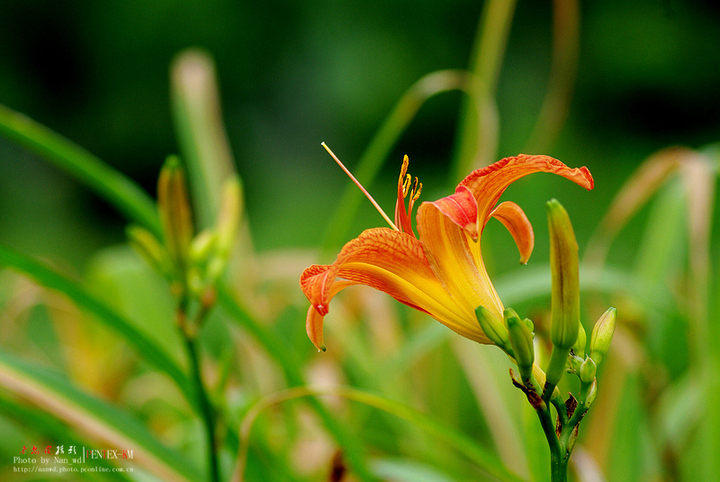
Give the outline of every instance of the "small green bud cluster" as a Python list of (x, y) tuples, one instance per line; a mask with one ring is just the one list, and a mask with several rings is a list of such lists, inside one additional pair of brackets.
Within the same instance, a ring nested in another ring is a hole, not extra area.
[(161, 170), (158, 183), (158, 209), (162, 228), (163, 240), (159, 240), (148, 230), (139, 226), (128, 226), (127, 233), (131, 245), (147, 262), (170, 282), (172, 292), (181, 299), (190, 296), (198, 299), (204, 305), (212, 305), (215, 297), (214, 285), (226, 268), (239, 225), (242, 207), (242, 187), (237, 175), (228, 179), (223, 186), (222, 202), (215, 226), (195, 235), (184, 169), (176, 156), (169, 156)]

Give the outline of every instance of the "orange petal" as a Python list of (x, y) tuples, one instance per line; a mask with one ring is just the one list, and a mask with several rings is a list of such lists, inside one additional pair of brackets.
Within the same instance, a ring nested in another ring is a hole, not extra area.
[(520, 263), (526, 264), (533, 250), (534, 244), (534, 234), (532, 226), (522, 209), (517, 204), (507, 201), (498, 205), (490, 215), (499, 220), (508, 230), (517, 244), (521, 256)]
[(459, 306), (463, 315), (454, 321), (464, 326), (450, 326), (454, 331), (468, 330), (482, 333), (469, 338), (475, 339), (479, 336), (486, 338), (479, 326), (475, 314), (475, 309), (480, 305), (484, 306), (498, 317), (502, 316), (503, 306), (490, 280), (481, 257), (479, 248), (466, 232), (432, 203), (425, 202), (418, 209), (417, 224), (419, 235), (432, 269)]
[(308, 337), (319, 351), (326, 351), (326, 348), (324, 344), (323, 333), (323, 324), (324, 316), (322, 315), (311, 305), (308, 310), (306, 321), (306, 329)]
[[(427, 313), (439, 320), (454, 320), (466, 316), (455, 300), (445, 289), (430, 266), (421, 243), (412, 235), (385, 228), (373, 228), (365, 231), (357, 238), (349, 242), (344, 246), (333, 265), (325, 266), (315, 265), (306, 269), (300, 280), (301, 287), (320, 317), (327, 314), (329, 301), (343, 288), (356, 284), (363, 284), (384, 292), (406, 305)], [(309, 319), (311, 333), (315, 333), (322, 323), (316, 318)]]
[(576, 168), (570, 168), (557, 159), (542, 155), (527, 155), (521, 154), (515, 157), (508, 157), (486, 167), (475, 171), (466, 177), (460, 184), (472, 190), (478, 206), (479, 221), (484, 226), (492, 210), (505, 189), (513, 182), (529, 174), (536, 172), (550, 172), (564, 177), (589, 190), (595, 186), (592, 176), (586, 167)]
[(353, 283), (338, 281), (337, 278), (338, 267), (335, 265), (313, 265), (303, 271), (301, 276), (300, 283), (302, 290), (320, 316), (325, 316), (328, 312), (330, 300), (340, 291)]
[(477, 241), (479, 236), (478, 221), (478, 213), (477, 202), (471, 190), (460, 184), (453, 195), (442, 198), (432, 203), (438, 209), (454, 223), (465, 231), (472, 237), (473, 241)]

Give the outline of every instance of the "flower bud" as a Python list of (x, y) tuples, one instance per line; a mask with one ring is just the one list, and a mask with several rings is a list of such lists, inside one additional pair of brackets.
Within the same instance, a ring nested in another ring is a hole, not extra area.
[(550, 259), (552, 282), (551, 294), (552, 298), (551, 315), (551, 341), (556, 347), (569, 350), (576, 343), (578, 336), (580, 321), (579, 266), (578, 247), (571, 222), (566, 211), (558, 201), (553, 199), (547, 203), (550, 240)]
[(584, 383), (591, 383), (595, 379), (596, 371), (596, 365), (593, 359), (588, 357), (585, 361), (581, 364), (579, 372), (580, 380)]
[(611, 307), (599, 318), (595, 325), (591, 336), (590, 347), (590, 357), (594, 360), (596, 364), (599, 364), (609, 348), (614, 332), (616, 324), (616, 309)]
[(184, 170), (177, 156), (169, 156), (161, 170), (158, 183), (158, 207), (165, 240), (165, 247), (180, 271), (184, 271), (186, 266), (188, 252), (193, 236), (192, 214), (189, 201)]
[(197, 265), (206, 263), (215, 250), (217, 243), (217, 234), (214, 230), (206, 229), (194, 237), (189, 247), (188, 256), (190, 263)]
[(526, 385), (531, 378), (533, 370), (534, 356), (534, 352), (533, 335), (525, 322), (520, 319), (514, 310), (508, 308), (504, 310), (504, 316), (508, 331), (510, 343), (512, 347), (514, 356), (523, 381)]
[(146, 229), (136, 225), (132, 225), (126, 229), (126, 233), (131, 246), (147, 262), (155, 269), (167, 278), (174, 277), (174, 268), (167, 252), (152, 233)]
[(506, 351), (510, 348), (508, 330), (502, 320), (483, 306), (478, 306), (475, 311), (477, 319), (483, 332), (494, 344)]

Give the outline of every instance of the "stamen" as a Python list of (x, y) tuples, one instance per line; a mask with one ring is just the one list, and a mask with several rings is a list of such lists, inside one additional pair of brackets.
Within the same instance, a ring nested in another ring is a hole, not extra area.
[(390, 226), (393, 230), (400, 231), (396, 226), (373, 198), (361, 184), (343, 164), (326, 144), (323, 141), (321, 144), (325, 149), (331, 156), (335, 161), (367, 197), (376, 209)]
[(412, 181), (411, 175), (407, 174), (405, 179), (403, 183), (403, 187), (402, 191), (403, 197), (404, 198), (408, 195), (408, 190)]
[(417, 201), (420, 196), (422, 189), (422, 182), (421, 184), (416, 176), (415, 180), (414, 185), (409, 198), (408, 215), (412, 215), (411, 214), (415, 201)]

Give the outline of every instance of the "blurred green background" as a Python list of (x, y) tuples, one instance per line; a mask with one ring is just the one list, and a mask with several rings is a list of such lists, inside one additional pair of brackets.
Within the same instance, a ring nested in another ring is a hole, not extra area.
[[(437, 69), (467, 67), (483, 2), (294, 1), (240, 2), (137, 1), (119, 2), (4, 0), (0, 22), (0, 101), (71, 139), (154, 192), (158, 169), (167, 154), (177, 152), (169, 101), (169, 65), (180, 50), (196, 46), (206, 49), (215, 59), (222, 96), (223, 114), (240, 173), (246, 182), (247, 207), (257, 249), (316, 246), (346, 179), (319, 145), (325, 140), (351, 168), (399, 96), (422, 75)], [(712, 1), (627, 1), (582, 2), (580, 60), (570, 115), (558, 139), (547, 152), (572, 166), (587, 165), (596, 177), (596, 190), (577, 227), (582, 246), (584, 219), (593, 227), (617, 187), (641, 160), (658, 149), (677, 143), (697, 147), (720, 139), (720, 7)], [(0, 138), (0, 240), (30, 253), (61, 258), (79, 267), (95, 248), (123, 240), (124, 221), (109, 207), (70, 178)], [(549, 71), (551, 40), (551, 2), (518, 2), (498, 89), (500, 136), (498, 158), (522, 152), (542, 103)], [(450, 190), (449, 168), (461, 95), (455, 91), (432, 99), (422, 109), (386, 163), (383, 179), (368, 187), (388, 210), (392, 208), (393, 187), (402, 154), (410, 155), (412, 172), (426, 184), (425, 201)], [(534, 203), (521, 203), (535, 225), (544, 223), (544, 198)], [(381, 220), (368, 204), (354, 228), (381, 225)]]
[[(0, 102), (65, 136), (138, 182), (154, 197), (158, 173), (167, 155), (180, 151), (170, 103), (170, 65), (184, 49), (199, 47), (214, 58), (225, 125), (245, 189), (247, 217), (254, 246), (263, 255), (286, 249), (302, 250), (301, 256), (269, 259), (270, 272), (242, 294), (271, 333), (293, 350), (273, 354), (273, 344), (258, 349), (233, 317), (220, 312), (204, 335), (211, 366), (230, 378), (218, 383), (218, 403), (232, 414), (229, 426), (257, 399), (308, 379), (323, 364), (337, 369), (338, 381), (421, 407), (440, 421), (480, 436), (480, 444), (492, 444), (484, 424), (494, 419), (472, 392), (473, 383), (513, 391), (510, 399), (525, 403), (507, 382), (505, 360), (482, 367), (487, 348), (466, 345), (417, 313), (409, 315), (385, 296), (367, 303), (367, 291), (344, 297), (357, 321), (366, 318), (361, 306), (380, 309), (379, 323), (353, 323), (353, 316), (335, 315), (329, 337), (338, 349), (319, 358), (302, 330), (306, 302), (296, 283), (302, 269), (311, 262), (326, 261), (317, 253), (348, 180), (319, 145), (324, 140), (352, 170), (398, 99), (421, 77), (439, 69), (468, 68), (484, 2), (338, 2), (132, 1), (118, 2), (4, 0), (0, 9)], [(528, 269), (517, 270), (517, 249), (499, 223), (491, 222), (483, 235), (484, 253), (501, 295), (520, 300), (515, 307), (540, 320), (548, 303), (533, 301), (548, 249), (545, 201), (555, 196), (568, 208), (582, 252), (615, 196), (637, 166), (656, 151), (679, 143), (697, 149), (720, 140), (720, 6), (709, 0), (606, 0), (581, 2), (580, 49), (570, 112), (557, 138), (539, 153), (526, 150), (546, 93), (552, 54), (553, 2), (518, 1), (495, 95), (500, 119), (497, 159), (522, 152), (549, 154), (574, 167), (587, 165), (596, 180), (591, 194), (556, 176), (524, 179), (510, 187), (508, 197), (523, 207), (536, 231), (536, 249)], [(720, 389), (695, 375), (714, 374), (710, 336), (692, 338), (694, 322), (717, 332), (717, 281), (696, 274), (685, 250), (698, 251), (685, 237), (684, 192), (674, 183), (624, 229), (610, 251), (607, 285), (596, 290), (617, 303), (623, 332), (608, 373), (607, 398), (622, 397), (622, 405), (604, 401), (587, 425), (588, 436), (604, 434), (615, 443), (605, 460), (610, 480), (633, 480), (633, 475), (679, 467), (694, 475), (696, 433), (710, 432), (696, 445), (717, 452), (720, 424), (709, 409), (710, 423), (699, 423), (693, 412)], [(174, 357), (181, 358), (167, 286), (124, 250), (104, 250), (124, 242), (127, 219), (73, 178), (19, 146), (0, 137), (0, 243), (90, 280), (90, 287), (120, 306)], [(131, 370), (127, 353), (109, 351), (113, 334), (83, 326), (69, 333), (21, 326), (4, 333), (3, 343), (46, 364), (61, 366), (79, 383), (148, 415), (155, 431), (181, 443), (196, 443), (192, 413), (161, 389), (158, 408), (146, 408), (126, 386), (158, 389)], [(388, 212), (393, 209), (398, 171), (403, 154), (410, 155), (410, 172), (424, 182), (422, 200), (433, 200), (451, 193), (462, 94), (450, 91), (428, 100), (385, 160), (381, 176), (368, 188)], [(391, 454), (406, 441), (406, 427), (376, 422), (375, 412), (358, 410), (348, 429), (381, 454)], [(285, 440), (268, 431), (255, 448), (269, 456), (256, 464), (255, 480), (266, 480), (263, 470), (288, 457), (282, 451), (307, 432), (304, 425)], [(368, 202), (363, 204), (343, 242), (383, 222)], [(711, 301), (708, 316), (694, 318), (693, 296)], [(283, 360), (297, 371), (293, 382), (283, 379), (274, 363)], [(718, 238), (712, 233), (712, 259), (704, 265), (710, 274), (716, 265)], [(28, 318), (46, 328), (51, 316), (41, 309)], [(385, 336), (383, 320), (402, 333), (395, 339)], [(165, 403), (184, 408), (165, 420)], [(16, 433), (6, 444), (12, 452), (22, 438)], [(687, 449), (688, 456), (679, 462), (670, 457)], [(100, 373), (84, 371), (87, 358)], [(709, 172), (717, 173), (717, 159), (708, 162)], [(687, 401), (679, 400), (689, 385), (693, 390)], [(21, 285), (3, 291), (26, 293)], [(536, 456), (536, 445), (521, 448)]]

